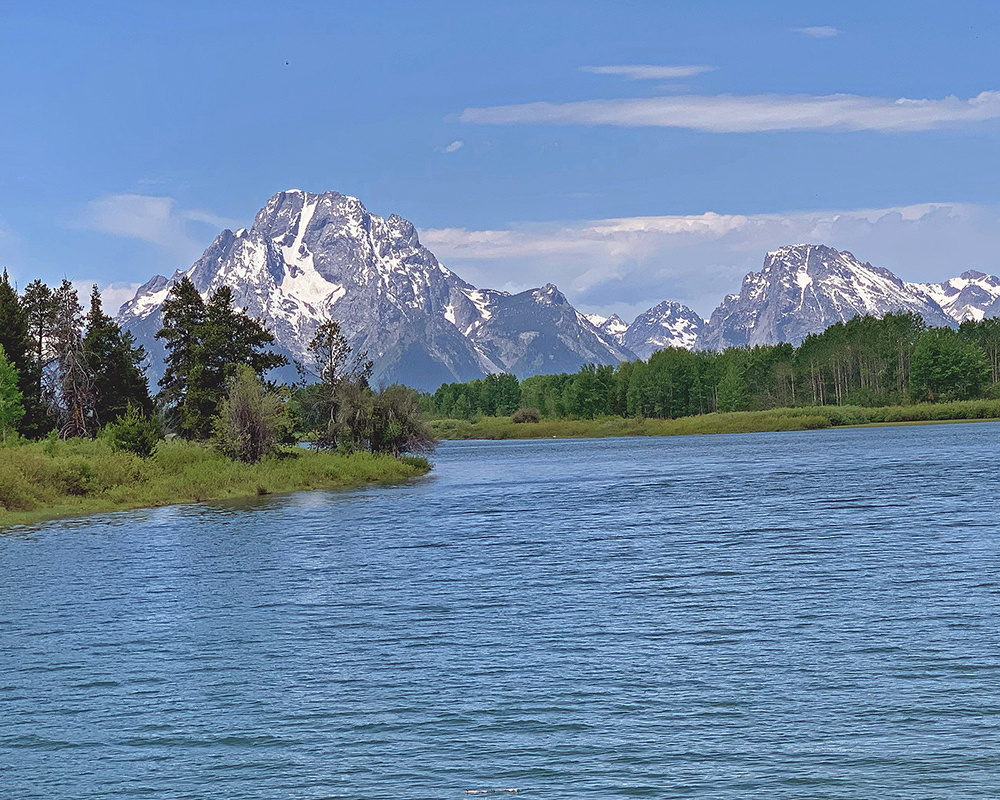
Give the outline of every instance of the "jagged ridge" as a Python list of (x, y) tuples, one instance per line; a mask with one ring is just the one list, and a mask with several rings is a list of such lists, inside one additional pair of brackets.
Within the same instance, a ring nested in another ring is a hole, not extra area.
[(154, 276), (120, 311), (119, 318), (154, 355), (153, 364), (158, 367), (163, 349), (153, 337), (160, 324), (160, 308), (172, 284), (186, 273), (203, 295), (224, 284), (233, 288), (236, 302), (271, 328), (281, 348), (295, 359), (306, 360), (306, 347), (317, 325), (329, 316), (337, 320), (355, 351), (366, 351), (375, 362), (375, 380), (381, 383), (398, 382), (429, 390), (446, 381), (463, 381), (506, 370), (523, 377), (543, 371), (575, 370), (585, 363), (616, 363), (633, 355), (589, 324), (553, 285), (517, 294), (475, 288), (439, 263), (431, 252), (421, 245), (413, 225), (395, 214), (385, 219), (368, 212), (358, 199), (333, 192), (318, 195), (293, 189), (274, 195), (259, 212), (250, 230), (223, 231), (190, 269), (170, 277)]

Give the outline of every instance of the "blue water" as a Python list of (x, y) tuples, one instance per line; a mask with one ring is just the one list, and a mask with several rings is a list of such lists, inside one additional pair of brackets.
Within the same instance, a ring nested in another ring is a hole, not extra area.
[(433, 476), (408, 485), (116, 514), (0, 534), (0, 797), (9, 798), (461, 798), (467, 788), (519, 788), (524, 796), (543, 798), (996, 798), (1000, 778), (1000, 424), (981, 424), (680, 438), (444, 444), (435, 454)]

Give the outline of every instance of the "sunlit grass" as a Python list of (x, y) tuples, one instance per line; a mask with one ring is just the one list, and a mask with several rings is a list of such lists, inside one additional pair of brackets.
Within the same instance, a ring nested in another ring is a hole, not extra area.
[(427, 461), (361, 453), (350, 455), (301, 450), (252, 465), (233, 461), (204, 446), (183, 441), (161, 442), (154, 456), (146, 460), (127, 452), (115, 452), (103, 440), (73, 440), (65, 442), (51, 441), (0, 447), (0, 527), (82, 514), (286, 492), (327, 487), (348, 487), (371, 483), (397, 482), (424, 474), (428, 471)]
[(473, 421), (447, 419), (430, 421), (429, 426), (438, 439), (592, 438), (622, 436), (648, 436), (793, 431), (847, 426), (900, 424), (970, 420), (1000, 419), (1000, 400), (978, 400), (971, 401), (872, 408), (853, 406), (821, 406), (698, 415), (670, 420), (662, 419), (603, 417), (591, 420), (543, 420), (537, 423), (513, 423), (510, 417), (481, 417)]

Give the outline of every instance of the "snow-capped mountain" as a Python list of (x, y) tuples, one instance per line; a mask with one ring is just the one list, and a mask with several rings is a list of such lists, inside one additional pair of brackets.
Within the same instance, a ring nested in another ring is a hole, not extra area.
[(614, 340), (594, 328), (553, 285), (517, 294), (475, 288), (439, 263), (431, 252), (421, 245), (413, 225), (395, 214), (385, 219), (369, 213), (358, 199), (332, 192), (319, 195), (293, 189), (274, 195), (259, 212), (250, 230), (223, 231), (191, 268), (168, 279), (156, 275), (120, 310), (118, 318), (152, 354), (151, 371), (162, 373), (163, 346), (154, 337), (161, 324), (161, 306), (173, 284), (186, 274), (204, 296), (224, 284), (233, 288), (236, 304), (262, 320), (274, 334), (281, 349), (297, 360), (307, 360), (306, 347), (319, 323), (330, 317), (338, 321), (355, 352), (366, 351), (375, 362), (375, 380), (380, 383), (399, 382), (431, 391), (443, 382), (469, 380), (505, 370), (522, 377), (543, 372), (574, 371), (587, 362), (613, 364), (633, 356)]
[(697, 340), (697, 347), (705, 349), (721, 349), (725, 347), (790, 342), (797, 345), (810, 333), (820, 333), (832, 324), (866, 314), (881, 316), (890, 312), (917, 312), (932, 326), (954, 325), (953, 319), (918, 285), (905, 283), (887, 269), (860, 262), (850, 253), (822, 245), (799, 244), (783, 247), (766, 255), (761, 271), (746, 275), (739, 294), (728, 295), (714, 312)]
[(617, 314), (613, 314), (609, 317), (605, 317), (598, 314), (585, 314), (585, 318), (600, 331), (606, 335), (612, 337), (620, 343), (622, 337), (628, 329), (629, 325), (623, 321)]
[(968, 320), (980, 321), (985, 317), (992, 317), (1000, 315), (1000, 281), (997, 277), (970, 269), (959, 276), (938, 284), (911, 284), (936, 302), (951, 319), (959, 323)]
[(641, 358), (646, 359), (657, 350), (670, 347), (693, 348), (700, 332), (706, 323), (696, 312), (684, 305), (671, 301), (665, 301), (639, 315), (627, 329), (620, 339), (623, 345)]

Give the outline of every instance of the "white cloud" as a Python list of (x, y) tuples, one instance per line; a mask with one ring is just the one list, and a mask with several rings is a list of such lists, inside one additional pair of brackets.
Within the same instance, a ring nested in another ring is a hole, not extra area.
[(857, 257), (888, 268), (908, 281), (940, 281), (972, 268), (996, 274), (1000, 269), (1000, 208), (945, 202), (888, 208), (744, 215), (709, 213), (695, 215), (623, 218), (547, 225), (518, 225), (499, 230), (440, 229), (421, 231), (421, 239), (443, 262), (476, 285), (523, 289), (552, 280), (585, 312), (618, 313), (628, 319), (664, 299), (682, 301), (707, 317), (726, 293), (738, 291), (743, 275), (760, 267), (766, 252), (790, 243), (821, 243), (853, 252)]
[(537, 102), (525, 104), (465, 109), (460, 116), (461, 122), (493, 125), (532, 124), (646, 126), (685, 128), (709, 132), (734, 132), (816, 130), (856, 131), (869, 130), (888, 132), (929, 130), (952, 124), (965, 124), (1000, 118), (1000, 91), (985, 91), (967, 101), (953, 96), (940, 99), (893, 99), (842, 94), (822, 96), (798, 95), (703, 96), (693, 95), (582, 101), (563, 103)]
[(236, 227), (236, 222), (203, 210), (179, 208), (174, 198), (132, 194), (119, 194), (102, 197), (87, 204), (78, 226), (114, 235), (138, 239), (155, 244), (182, 255), (197, 254), (204, 246), (203, 242), (204, 236), (195, 239), (188, 228), (192, 223), (206, 225), (216, 233), (225, 227)]
[(446, 146), (440, 149), (440, 153), (441, 152), (448, 154), (453, 153), (463, 148), (465, 144), (463, 140), (456, 140)]
[(836, 37), (840, 32), (837, 28), (830, 26), (808, 26), (810, 27), (795, 28), (796, 32), (815, 38), (829, 38)]
[(104, 313), (112, 317), (116, 316), (120, 308), (124, 303), (133, 298), (141, 283), (113, 282), (100, 287), (100, 281), (92, 280), (77, 279), (69, 281), (77, 291), (85, 315), (88, 311), (90, 306), (90, 298), (94, 284), (98, 285), (101, 296)]
[(693, 76), (714, 70), (714, 67), (708, 66), (684, 65), (676, 66), (640, 65), (614, 65), (610, 66), (587, 66), (581, 67), (582, 71), (597, 74), (618, 75), (630, 80), (658, 80), (683, 78)]

